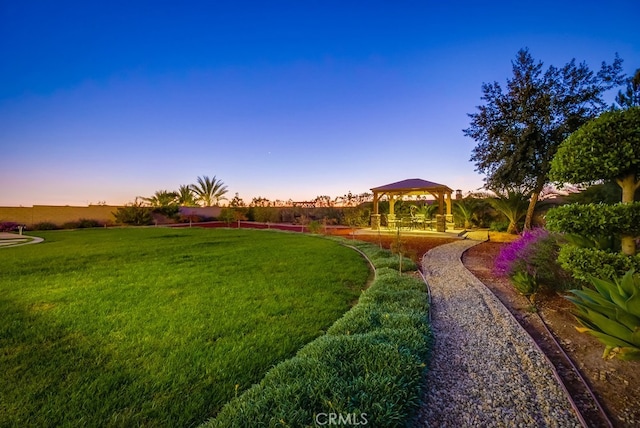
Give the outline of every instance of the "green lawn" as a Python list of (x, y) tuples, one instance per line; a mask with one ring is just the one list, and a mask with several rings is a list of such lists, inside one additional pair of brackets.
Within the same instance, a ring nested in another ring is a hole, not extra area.
[(292, 355), (303, 345), (321, 334), (355, 302), (369, 275), (367, 264), (357, 253), (328, 240), (310, 236), (264, 231), (208, 229), (133, 228), (43, 232), (44, 243), (0, 250), (0, 426), (114, 425), (193, 426), (216, 414), (224, 403), (259, 380), (272, 365)]

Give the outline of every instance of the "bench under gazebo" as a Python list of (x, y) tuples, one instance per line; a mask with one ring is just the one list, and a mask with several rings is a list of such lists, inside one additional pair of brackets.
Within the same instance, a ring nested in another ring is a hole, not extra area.
[(445, 231), (446, 225), (446, 221), (452, 221), (452, 189), (445, 185), (420, 179), (408, 179), (370, 189), (373, 193), (373, 213), (371, 216), (371, 228), (379, 231), (381, 223), (381, 216), (379, 212), (379, 201), (386, 196), (389, 202), (389, 213), (387, 216), (387, 224), (391, 229), (396, 223), (396, 218), (394, 210), (394, 206), (396, 202), (406, 196), (425, 196), (429, 195), (433, 196), (438, 204), (438, 214), (436, 217), (436, 231)]

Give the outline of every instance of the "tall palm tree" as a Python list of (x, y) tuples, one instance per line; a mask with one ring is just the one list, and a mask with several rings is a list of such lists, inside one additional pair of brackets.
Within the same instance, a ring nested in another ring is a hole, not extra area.
[(222, 181), (216, 178), (216, 175), (211, 179), (207, 176), (197, 177), (197, 184), (191, 185), (191, 189), (194, 193), (196, 197), (196, 201), (202, 202), (204, 206), (209, 207), (223, 199), (227, 199), (223, 196), (228, 192), (227, 188)]
[(181, 185), (176, 193), (177, 195), (177, 201), (180, 206), (189, 207), (197, 206), (196, 199), (192, 187), (189, 185)]

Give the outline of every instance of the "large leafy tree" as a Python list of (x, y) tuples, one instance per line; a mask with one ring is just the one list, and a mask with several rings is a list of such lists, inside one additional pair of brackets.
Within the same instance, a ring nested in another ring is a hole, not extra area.
[(603, 95), (609, 90), (623, 82), (624, 77), (621, 72), (622, 60), (616, 57), (611, 65), (603, 64), (597, 73), (592, 72), (585, 63), (578, 64), (573, 60), (561, 68), (551, 66), (543, 72), (543, 62), (535, 61), (527, 49), (521, 49), (512, 63), (513, 77), (507, 80), (506, 90), (497, 82), (482, 85), (484, 105), (478, 106), (478, 112), (470, 114), (471, 124), (463, 133), (477, 141), (477, 146), (473, 149), (471, 161), (475, 162), (476, 170), (486, 175), (485, 188), (497, 190), (513, 187), (524, 188), (531, 195), (525, 220), (525, 228), (529, 229), (540, 193), (549, 180), (548, 175), (551, 161), (560, 143), (587, 121), (597, 116), (607, 108)]
[(208, 207), (219, 203), (220, 200), (225, 199), (224, 195), (227, 193), (227, 186), (215, 176), (212, 179), (207, 176), (197, 177), (197, 184), (191, 185), (191, 188), (196, 196), (196, 200), (203, 203), (203, 205)]
[(636, 106), (640, 106), (640, 69), (637, 69), (634, 75), (628, 78), (626, 83), (626, 87), (624, 91), (619, 91), (616, 98), (616, 102), (622, 109), (629, 108)]

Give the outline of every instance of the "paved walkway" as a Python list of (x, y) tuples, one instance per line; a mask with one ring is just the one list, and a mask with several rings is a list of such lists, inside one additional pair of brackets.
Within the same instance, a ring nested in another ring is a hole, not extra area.
[(39, 243), (43, 241), (42, 238), (24, 235), (20, 235), (15, 233), (0, 232), (0, 248), (14, 247), (16, 246)]
[(432, 249), (423, 258), (423, 268), (431, 290), (432, 304), (431, 308), (432, 328), (435, 339), (433, 356), (426, 377), (426, 389), (417, 427), (577, 427), (581, 425), (564, 389), (557, 379), (551, 365), (535, 343), (494, 295), (462, 265), (461, 254), (479, 241), (461, 240)]

